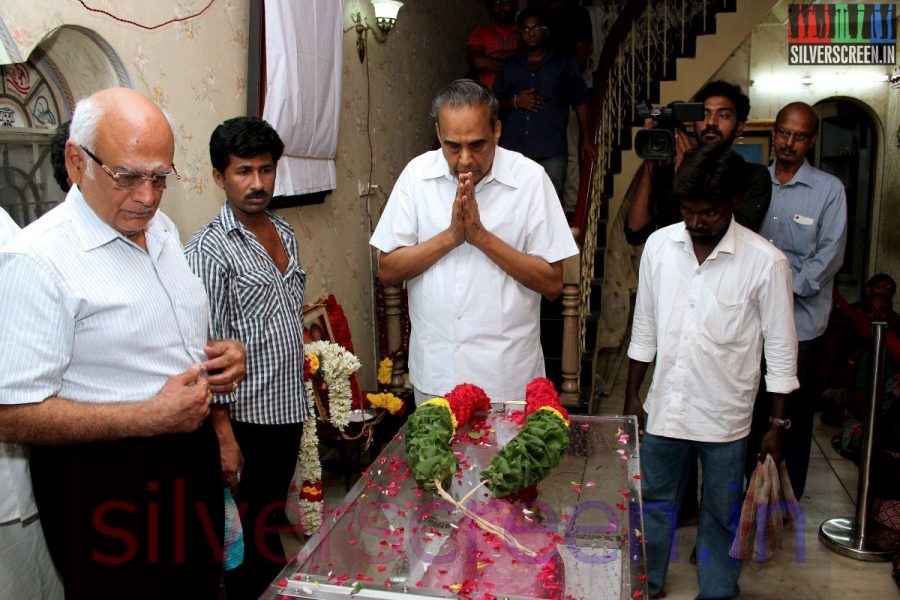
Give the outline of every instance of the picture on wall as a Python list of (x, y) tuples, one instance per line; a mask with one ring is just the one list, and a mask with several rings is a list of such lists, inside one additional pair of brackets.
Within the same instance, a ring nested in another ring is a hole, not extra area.
[(748, 162), (768, 166), (773, 159), (772, 152), (772, 139), (774, 122), (770, 120), (749, 120), (745, 126), (744, 130), (740, 136), (736, 138), (732, 146), (733, 150)]

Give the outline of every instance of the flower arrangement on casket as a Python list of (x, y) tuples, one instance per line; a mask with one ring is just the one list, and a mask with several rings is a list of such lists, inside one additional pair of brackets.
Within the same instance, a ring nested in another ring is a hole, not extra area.
[(307, 535), (314, 533), (321, 524), (324, 501), (321, 478), (321, 465), (317, 427), (317, 419), (327, 422), (342, 432), (348, 426), (352, 402), (352, 389), (349, 377), (361, 367), (357, 357), (340, 345), (329, 341), (314, 341), (305, 345), (304, 376), (310, 411), (309, 417), (304, 421), (295, 480), (300, 482), (298, 489), (299, 495), (298, 504), (302, 517), (302, 526)]
[[(450, 574), (450, 580), (470, 582), (472, 591), (490, 589), (516, 590), (510, 594), (546, 598), (559, 598), (559, 590), (564, 589), (562, 562), (557, 547), (558, 541), (540, 525), (520, 519), (521, 513), (512, 501), (524, 496), (523, 491), (538, 484), (558, 465), (569, 442), (569, 418), (552, 383), (544, 378), (538, 378), (526, 385), (524, 418), (520, 430), (491, 460), (490, 465), (480, 473), (481, 482), (460, 499), (452, 498), (444, 488), (459, 467), (451, 443), (472, 441), (472, 432), (458, 432), (476, 412), (490, 409), (490, 401), (484, 391), (472, 384), (461, 384), (443, 398), (433, 399), (419, 406), (407, 421), (405, 437), (408, 466), (419, 487), (433, 491), (471, 520), (460, 523), (447, 539), (453, 560), (443, 564), (440, 573)], [(468, 508), (467, 502), (482, 485), (486, 485), (495, 499)], [(541, 565), (534, 576), (522, 574), (521, 555), (530, 557), (535, 565)], [(432, 571), (425, 578), (425, 585), (436, 587), (444, 580)], [(489, 562), (479, 562), (479, 557), (490, 555)], [(476, 526), (483, 535), (470, 535)], [(485, 592), (482, 596), (494, 598), (494, 594)]]
[[(482, 478), (496, 498), (509, 497), (543, 480), (560, 462), (569, 441), (569, 418), (552, 383), (547, 378), (536, 378), (526, 386), (525, 422), (519, 432), (491, 461), (490, 466), (482, 472)], [(405, 439), (408, 465), (418, 485), (428, 491), (437, 491), (440, 484), (446, 485), (459, 467), (450, 443), (458, 428), (468, 423), (473, 413), (490, 409), (490, 400), (482, 389), (471, 384), (460, 384), (443, 398), (436, 398), (420, 405), (407, 421)]]

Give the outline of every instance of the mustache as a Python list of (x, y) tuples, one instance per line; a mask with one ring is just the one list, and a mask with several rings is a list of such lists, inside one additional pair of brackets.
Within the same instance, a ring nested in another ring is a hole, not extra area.
[(259, 191), (253, 191), (248, 193), (243, 197), (247, 200), (256, 199), (265, 199), (269, 197), (269, 195), (266, 191), (262, 190), (257, 190)]
[(716, 127), (710, 126), (703, 129), (700, 134), (702, 136), (707, 134), (708, 133), (713, 133), (721, 137), (722, 135), (721, 131)]

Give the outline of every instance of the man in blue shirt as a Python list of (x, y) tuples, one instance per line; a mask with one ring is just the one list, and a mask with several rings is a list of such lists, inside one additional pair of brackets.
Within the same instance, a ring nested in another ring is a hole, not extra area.
[[(570, 104), (575, 110), (581, 134), (583, 152), (592, 155), (596, 154), (596, 146), (589, 131), (590, 116), (587, 91), (574, 56), (560, 54), (549, 48), (550, 32), (544, 11), (529, 8), (522, 11), (517, 18), (521, 38), (518, 53), (503, 63), (495, 81), (493, 90), (500, 104), (502, 128), (500, 146), (520, 153), (543, 165), (561, 201), (563, 196), (568, 151), (566, 131)], [(564, 206), (565, 212), (573, 212), (575, 206)]]
[[(814, 410), (820, 391), (816, 375), (818, 363), (817, 358), (832, 306), (832, 291), (835, 277), (843, 262), (846, 239), (847, 212), (844, 186), (837, 178), (811, 166), (805, 157), (816, 141), (818, 132), (818, 116), (810, 105), (794, 101), (778, 111), (775, 126), (776, 161), (769, 168), (773, 186), (772, 199), (759, 233), (782, 251), (790, 262), (793, 276), (794, 318), (798, 342), (798, 378), (801, 386), (791, 397), (791, 423), (786, 442), (785, 458), (795, 496), (800, 499), (804, 491), (810, 452)], [(764, 397), (762, 393), (757, 400), (751, 444), (748, 448), (747, 464), (748, 472), (755, 466), (757, 458), (753, 439), (762, 435), (769, 426)]]

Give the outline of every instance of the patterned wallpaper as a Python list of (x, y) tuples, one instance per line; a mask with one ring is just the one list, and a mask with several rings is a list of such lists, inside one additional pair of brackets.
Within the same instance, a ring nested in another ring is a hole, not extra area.
[[(368, 244), (370, 221), (376, 222), (386, 196), (358, 197), (358, 182), (370, 180), (386, 194), (409, 159), (433, 146), (433, 126), (427, 112), (436, 89), (466, 71), (464, 44), (469, 31), (486, 20), (485, 6), (478, 0), (408, 0), (385, 44), (369, 40), (368, 64), (359, 64), (354, 31), (344, 34), (344, 99), (337, 160), (338, 186), (324, 204), (281, 210), (297, 231), (303, 263), (309, 274), (307, 300), (332, 292), (345, 307), (358, 356), (363, 361), (362, 381), (365, 386), (374, 386), (375, 354), (372, 289), (372, 257)], [(176, 131), (176, 164), (183, 175), (180, 185), (170, 186), (163, 201), (162, 209), (174, 219), (184, 240), (215, 215), (223, 199), (211, 179), (207, 148), (209, 133), (224, 119), (245, 113), (249, 0), (216, 0), (202, 16), (149, 31), (85, 9), (78, 3), (47, 0), (4, 0), (0, 6), (0, 60), (25, 61), (39, 45), (54, 60), (76, 100), (108, 85), (126, 84), (154, 98), (169, 114)], [(131, 0), (95, 0), (86, 4), (148, 26), (200, 12), (208, 0), (178, 0), (161, 4)], [(346, 28), (351, 25), (350, 15), (358, 11), (374, 23), (371, 4), (364, 0), (344, 0)]]

